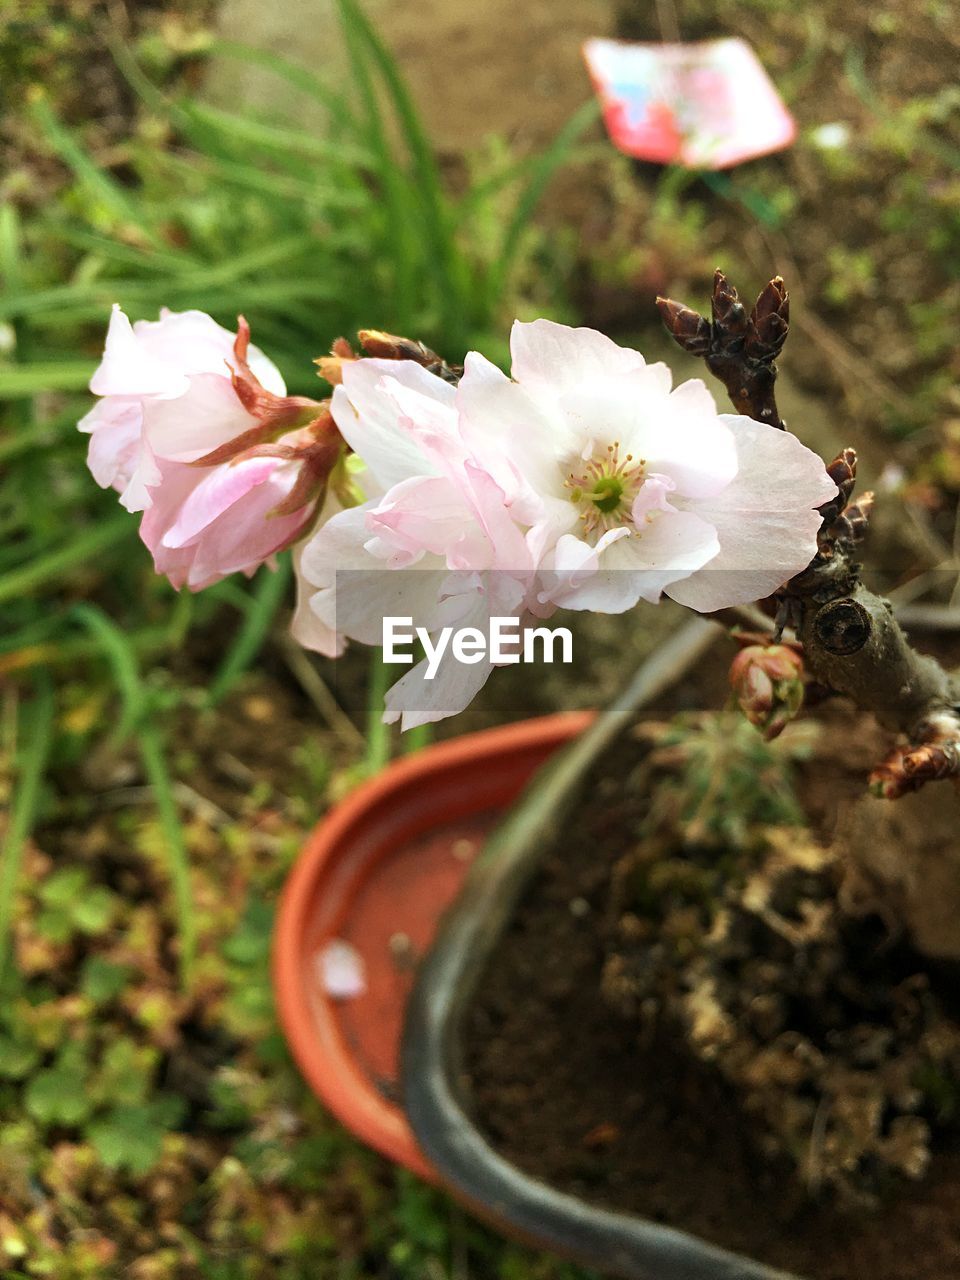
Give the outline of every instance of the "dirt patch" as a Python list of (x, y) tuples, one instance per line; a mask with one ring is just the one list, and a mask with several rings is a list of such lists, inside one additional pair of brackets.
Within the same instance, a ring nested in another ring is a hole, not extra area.
[[(844, 1280), (869, 1275), (874, 1280), (952, 1280), (960, 1269), (960, 1142), (948, 1133), (939, 1134), (926, 1181), (885, 1192), (879, 1209), (840, 1210), (831, 1195), (811, 1203), (783, 1165), (760, 1157), (755, 1132), (726, 1083), (661, 1031), (645, 1039), (599, 997), (613, 929), (609, 884), (645, 802), (639, 796), (620, 803), (610, 780), (598, 777), (562, 848), (551, 853), (519, 911), (486, 977), (482, 998), (471, 1013), (466, 1056), (477, 1116), (496, 1147), (523, 1169), (572, 1194), (674, 1226), (814, 1280)], [(836, 806), (862, 787), (863, 761), (848, 754), (847, 766), (834, 759), (827, 786), (819, 769), (816, 784), (802, 786), (816, 827), (831, 827)], [(630, 764), (625, 753), (617, 762), (618, 773)], [(864, 742), (864, 757), (876, 744)]]

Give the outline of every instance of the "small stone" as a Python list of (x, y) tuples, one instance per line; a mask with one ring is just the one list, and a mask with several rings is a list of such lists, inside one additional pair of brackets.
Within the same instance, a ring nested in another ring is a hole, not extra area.
[(275, 710), (272, 701), (263, 695), (251, 695), (243, 701), (243, 710), (247, 717), (257, 723), (265, 723), (275, 719)]
[(590, 911), (590, 904), (584, 897), (578, 897), (571, 900), (569, 904), (570, 913), (576, 918), (581, 919), (587, 916)]
[(474, 857), (477, 851), (477, 841), (466, 838), (460, 838), (454, 841), (451, 851), (453, 855), (457, 860), (465, 863), (471, 861)]
[(410, 937), (404, 932), (399, 931), (391, 935), (388, 944), (389, 950), (395, 966), (399, 969), (408, 969), (414, 967), (416, 963), (416, 954)]

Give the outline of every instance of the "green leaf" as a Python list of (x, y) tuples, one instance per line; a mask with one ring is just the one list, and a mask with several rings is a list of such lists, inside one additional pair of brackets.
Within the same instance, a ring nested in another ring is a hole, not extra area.
[(82, 1057), (73, 1047), (67, 1047), (55, 1065), (36, 1074), (26, 1088), (25, 1105), (29, 1114), (41, 1124), (75, 1126), (83, 1123), (91, 1114), (92, 1104), (86, 1089), (87, 1073)]
[(130, 967), (105, 960), (102, 956), (89, 956), (85, 964), (81, 980), (81, 992), (96, 1004), (104, 1004), (114, 999), (127, 985), (130, 975)]
[(117, 911), (118, 898), (104, 886), (95, 886), (74, 902), (71, 909), (71, 916), (77, 927), (85, 933), (92, 935), (103, 933), (112, 923)]
[(257, 966), (269, 959), (274, 915), (272, 905), (257, 897), (250, 897), (235, 933), (226, 940), (223, 946), (223, 954), (232, 963), (247, 966)]
[(145, 1102), (150, 1089), (157, 1062), (157, 1051), (149, 1045), (139, 1045), (127, 1037), (120, 1037), (108, 1046), (98, 1069), (91, 1093), (95, 1101), (122, 1106), (134, 1106)]
[(70, 908), (77, 897), (86, 892), (89, 884), (89, 878), (85, 867), (71, 866), (55, 871), (40, 884), (37, 895), (45, 906), (57, 908)]
[(38, 1046), (25, 1040), (13, 1036), (0, 1034), (0, 1076), (10, 1079), (23, 1079), (32, 1073), (41, 1056)]
[(113, 1109), (87, 1126), (87, 1137), (105, 1166), (113, 1170), (125, 1170), (137, 1177), (149, 1172), (157, 1162), (161, 1154), (164, 1134), (182, 1118), (183, 1108), (179, 1100), (168, 1096), (140, 1105)]

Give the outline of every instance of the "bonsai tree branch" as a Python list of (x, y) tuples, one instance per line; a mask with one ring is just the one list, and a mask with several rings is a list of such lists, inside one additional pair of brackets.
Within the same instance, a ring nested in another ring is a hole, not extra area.
[[(844, 449), (826, 468), (837, 485), (837, 497), (819, 509), (823, 517), (816, 555), (808, 568), (784, 585), (774, 599), (778, 634), (790, 624), (801, 642), (807, 667), (816, 682), (851, 698), (885, 726), (903, 735), (905, 740), (870, 775), (872, 790), (892, 799), (937, 778), (960, 778), (960, 681), (932, 658), (916, 653), (898, 623), (889, 603), (863, 586), (857, 552), (866, 531), (873, 495), (868, 493), (852, 503), (858, 461), (854, 449)], [(666, 327), (684, 351), (701, 357), (726, 388), (737, 411), (780, 430), (785, 428), (775, 400), (776, 360), (788, 331), (789, 296), (779, 275), (768, 283), (749, 314), (723, 273), (716, 271), (710, 319), (674, 300), (658, 298), (657, 303)]]

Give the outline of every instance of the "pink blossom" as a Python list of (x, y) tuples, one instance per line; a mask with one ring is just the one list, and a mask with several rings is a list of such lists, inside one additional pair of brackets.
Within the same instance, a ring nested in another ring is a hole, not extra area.
[[(792, 436), (741, 416), (718, 413), (713, 397), (699, 379), (673, 387), (669, 370), (589, 329), (572, 329), (543, 320), (514, 326), (512, 379), (476, 353), (469, 354), (458, 389), (414, 364), (370, 359), (344, 363), (331, 409), (342, 435), (366, 464), (379, 495), (330, 519), (302, 548), (303, 613), (311, 612), (330, 634), (379, 645), (384, 615), (409, 615), (429, 633), (453, 622), (481, 627), (492, 614), (547, 617), (557, 606), (621, 613), (643, 600), (655, 602), (665, 593), (700, 612), (763, 598), (808, 564), (816, 549), (818, 507), (836, 493), (821, 459)], [(491, 671), (488, 662), (467, 668), (447, 664), (430, 687), (424, 685), (422, 664), (407, 672), (389, 693), (386, 720), (402, 717), (404, 727), (453, 713), (467, 704)]]
[[(162, 309), (159, 320), (130, 322), (119, 306), (113, 307), (103, 358), (91, 380), (90, 389), (101, 398), (79, 424), (80, 430), (91, 434), (88, 464), (99, 485), (119, 490), (121, 503), (130, 511), (146, 510), (153, 500), (149, 491), (160, 483), (160, 462), (187, 462), (199, 459), (249, 429), (256, 421), (234, 391), (231, 374), (239, 368), (235, 352), (236, 337), (199, 310), (177, 313)], [(252, 374), (269, 393), (282, 398), (286, 391), (277, 367), (257, 349), (251, 346), (247, 356)]]
[[(298, 633), (310, 647), (329, 654), (339, 651), (344, 637), (379, 646), (384, 615), (410, 616), (431, 633), (445, 626), (485, 626), (492, 615), (521, 615), (534, 585), (534, 560), (495, 480), (470, 455), (460, 438), (454, 388), (413, 363), (367, 359), (345, 364), (330, 407), (342, 435), (366, 466), (367, 501), (334, 515), (305, 543), (298, 557), (302, 596), (298, 612)], [(454, 714), (468, 704), (491, 672), (487, 661), (467, 668), (444, 661), (435, 680), (424, 682), (425, 663), (415, 666), (389, 691), (385, 720), (402, 719), (404, 728)], [(306, 620), (311, 616), (320, 623), (319, 634), (310, 634)]]
[(671, 388), (671, 374), (664, 364), (647, 365), (642, 356), (589, 329), (575, 329), (541, 320), (513, 325), (513, 378), (508, 378), (481, 356), (471, 352), (457, 395), (460, 434), (473, 456), (500, 484), (507, 503), (526, 527), (526, 537), (546, 575), (540, 601), (602, 612), (622, 612), (643, 599), (656, 602), (663, 593), (703, 613), (765, 597), (806, 566), (815, 551), (820, 518), (816, 508), (836, 493), (821, 459), (792, 436), (742, 416), (718, 413), (712, 396), (700, 379)]
[[(235, 336), (201, 312), (161, 313), (160, 321), (130, 323), (119, 307), (113, 308), (103, 361), (91, 380), (91, 388), (103, 398), (79, 425), (91, 434), (88, 463), (99, 484), (120, 490), (122, 503), (131, 511), (143, 511), (140, 533), (158, 569), (175, 586), (198, 590), (234, 572), (249, 573), (291, 543), (310, 521), (342, 446), (328, 413), (318, 402), (287, 396), (281, 375), (271, 361), (249, 343), (249, 331), (242, 318)], [(283, 433), (283, 427), (311, 418), (309, 426)]]
[[(313, 498), (287, 515), (276, 511), (291, 495), (299, 478), (302, 461), (269, 455), (249, 457), (207, 468), (175, 462), (158, 463), (159, 483), (147, 489), (152, 503), (144, 513), (139, 533), (153, 556), (156, 571), (167, 576), (173, 586), (197, 591), (236, 571), (249, 574), (296, 538), (313, 513)], [(279, 444), (293, 446), (301, 443), (300, 432), (281, 437)]]

